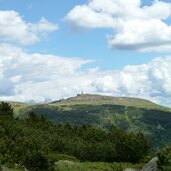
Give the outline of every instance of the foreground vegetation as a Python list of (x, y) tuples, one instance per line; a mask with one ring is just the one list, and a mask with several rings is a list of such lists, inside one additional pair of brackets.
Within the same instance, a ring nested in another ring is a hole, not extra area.
[[(111, 126), (108, 131), (88, 125), (76, 126), (72, 126), (69, 124), (54, 124), (46, 119), (44, 116), (37, 116), (34, 112), (30, 112), (27, 118), (23, 120), (13, 117), (13, 110), (9, 104), (5, 103), (1, 103), (0, 106), (0, 163), (1, 165), (13, 168), (26, 168), (30, 171), (49, 171), (58, 170), (61, 165), (59, 162), (64, 160), (71, 161), (75, 163), (90, 161), (91, 162), (126, 162), (137, 163), (147, 155), (149, 151), (149, 144), (142, 133), (128, 133), (121, 129)], [(120, 166), (113, 164), (110, 166), (120, 169)], [(79, 167), (83, 167), (80, 164)]]
[(158, 167), (159, 171), (171, 171), (171, 146), (169, 146), (163, 149), (163, 150), (158, 153), (158, 155), (157, 155), (159, 160), (158, 161)]

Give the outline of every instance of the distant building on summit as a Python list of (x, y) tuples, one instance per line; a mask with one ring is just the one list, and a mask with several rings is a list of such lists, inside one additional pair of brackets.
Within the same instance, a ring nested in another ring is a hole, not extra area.
[(80, 96), (84, 94), (84, 92), (82, 90), (80, 94), (77, 94), (77, 96)]

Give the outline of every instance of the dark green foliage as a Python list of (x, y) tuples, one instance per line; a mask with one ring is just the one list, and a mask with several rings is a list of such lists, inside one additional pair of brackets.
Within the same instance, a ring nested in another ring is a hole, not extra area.
[[(30, 112), (26, 120), (22, 120), (16, 119), (12, 117), (3, 117), (3, 111), (1, 116), (0, 114), (0, 164), (9, 166), (13, 167), (17, 164), (18, 166), (22, 166), (26, 167), (30, 171), (53, 171), (54, 167), (54, 163), (62, 159), (70, 160), (91, 161), (95, 162), (96, 161), (112, 162), (116, 161), (121, 162), (137, 162), (148, 154), (149, 147), (148, 143), (143, 134), (137, 133), (128, 133), (121, 129), (112, 126), (108, 131), (100, 128), (91, 126), (89, 125), (75, 126), (68, 124), (55, 124), (49, 121), (42, 115), (38, 115), (34, 112)], [(9, 106), (9, 112), (11, 109)]]
[[(127, 131), (136, 133), (140, 132), (144, 133), (147, 137), (152, 142), (152, 148), (154, 152), (159, 148), (161, 148), (168, 144), (171, 144), (171, 112), (157, 109), (138, 108), (134, 107), (129, 107), (120, 105), (104, 104), (99, 105), (83, 104), (77, 104), (71, 105), (67, 104), (59, 106), (55, 106), (48, 104), (50, 105), (39, 105), (31, 107), (30, 109), (37, 113), (39, 116), (44, 115), (50, 120), (56, 123), (69, 123), (73, 125), (77, 125), (79, 126), (85, 124), (89, 124), (103, 128), (108, 129), (112, 124), (118, 127)], [(27, 115), (27, 112), (24, 114)]]
[(111, 133), (110, 131), (111, 137), (115, 137), (114, 141), (116, 148), (116, 159), (118, 162), (121, 161), (136, 163), (139, 160), (136, 160), (144, 157), (147, 155), (149, 147), (149, 144), (142, 133), (137, 133), (136, 136), (132, 133), (127, 133), (121, 129), (119, 129), (115, 127), (113, 127)]
[(54, 162), (50, 162), (47, 157), (48, 156), (43, 155), (41, 152), (37, 151), (31, 151), (33, 152), (29, 152), (29, 154), (27, 154), (25, 158), (24, 163), (23, 163), (26, 168), (30, 171), (51, 171), (49, 170), (53, 171), (54, 170), (53, 165), (54, 167)]
[(116, 171), (123, 171), (124, 170), (121, 164), (117, 163), (113, 163), (112, 166), (113, 170)]
[(158, 153), (158, 160), (159, 158), (158, 163), (158, 170), (161, 171), (170, 171), (171, 169), (171, 147), (166, 147), (165, 149)]
[(3, 102), (1, 102), (0, 105), (0, 115), (7, 116), (13, 116), (13, 109), (12, 109), (10, 104)]

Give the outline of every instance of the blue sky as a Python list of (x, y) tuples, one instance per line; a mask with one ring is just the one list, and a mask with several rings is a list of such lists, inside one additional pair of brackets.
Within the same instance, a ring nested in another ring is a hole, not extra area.
[[(94, 66), (99, 66), (103, 70), (112, 69), (114, 68), (119, 69), (127, 65), (134, 65), (139, 64), (146, 63), (152, 59), (157, 56), (161, 56), (163, 53), (153, 53), (155, 52), (147, 53), (141, 53), (133, 51), (125, 50), (124, 51), (118, 50), (112, 50), (107, 47), (106, 33), (112, 33), (112, 30), (108, 29), (108, 31), (104, 30), (81, 30), (77, 32), (72, 30), (69, 26), (64, 20), (65, 15), (75, 6), (87, 3), (87, 0), (64, 0), (60, 1), (52, 0), (44, 0), (42, 3), (42, 0), (28, 0), (30, 1), (22, 0), (1, 0), (0, 5), (0, 10), (14, 10), (20, 13), (23, 17), (25, 21), (33, 23), (38, 21), (43, 16), (49, 21), (54, 23), (58, 23), (59, 27), (59, 31), (50, 34), (47, 39), (35, 45), (24, 47), (29, 52), (49, 53), (62, 56), (69, 57), (80, 57), (84, 59), (91, 59), (95, 61), (95, 62), (89, 65)], [(152, 0), (143, 0), (143, 5), (152, 3)]]
[[(117, 96), (125, 96), (145, 98), (164, 105), (170, 105), (171, 86), (169, 73), (171, 66), (170, 58), (171, 40), (171, 4), (169, 0), (132, 0), (131, 3), (126, 0), (117, 1), (115, 0), (68, 0), (57, 1), (55, 0), (0, 0), (0, 81), (4, 83), (0, 85), (0, 99), (25, 101), (34, 100), (37, 102), (42, 102), (48, 99), (52, 100), (72, 96), (83, 90), (87, 93), (94, 93)], [(46, 89), (51, 89), (49, 93), (45, 93)], [(11, 69), (9, 64), (15, 64)]]

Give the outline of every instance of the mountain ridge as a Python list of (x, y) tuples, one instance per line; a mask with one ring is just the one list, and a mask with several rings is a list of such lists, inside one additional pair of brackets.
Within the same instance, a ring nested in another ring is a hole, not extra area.
[[(69, 105), (82, 104), (80, 103), (87, 104), (109, 104), (118, 105), (129, 106), (155, 109), (160, 109), (164, 110), (169, 111), (171, 112), (171, 108), (169, 107), (158, 104), (147, 99), (133, 97), (119, 96), (111, 96), (96, 94), (78, 94), (75, 96), (64, 99), (55, 100), (48, 103), (39, 103), (31, 104), (26, 102), (14, 101), (3, 101), (9, 103), (13, 106), (15, 107), (26, 106), (46, 105), (60, 105), (68, 103)], [(2, 101), (2, 100), (0, 101), (1, 103)]]
[(169, 111), (171, 112), (171, 108), (164, 106), (158, 104), (146, 99), (133, 97), (126, 97), (108, 96), (96, 94), (77, 94), (77, 96), (72, 97), (65, 99), (53, 101), (48, 104), (62, 104), (69, 103), (70, 105), (75, 104), (82, 104), (80, 103), (87, 104), (110, 104), (117, 105), (130, 106), (144, 108), (159, 109)]

